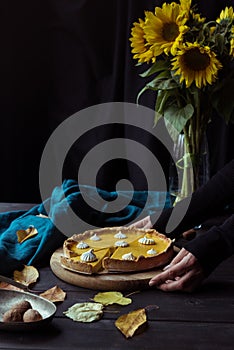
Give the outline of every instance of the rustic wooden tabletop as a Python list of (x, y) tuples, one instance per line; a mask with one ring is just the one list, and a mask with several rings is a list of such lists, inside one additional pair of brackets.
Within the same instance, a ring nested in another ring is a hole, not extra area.
[[(64, 313), (69, 307), (76, 303), (90, 301), (98, 291), (66, 283), (55, 275), (49, 265), (39, 269), (40, 277), (33, 287), (34, 291), (44, 291), (55, 286), (59, 287), (67, 293), (64, 302), (56, 303), (57, 309), (54, 319), (44, 328), (33, 331), (0, 331), (0, 349), (48, 350), (67, 349), (123, 349), (192, 350), (225, 350), (234, 348), (234, 257), (231, 257), (220, 265), (209, 277), (200, 289), (192, 293), (181, 293), (177, 292), (167, 293), (154, 289), (137, 290), (129, 296), (133, 302), (127, 306), (113, 305), (105, 307), (103, 316), (100, 320), (90, 323), (83, 323), (74, 321), (67, 317)], [(151, 310), (147, 311), (148, 326), (143, 332), (128, 339), (116, 328), (115, 321), (119, 316), (140, 308), (145, 308), (151, 305), (156, 305)], [(0, 211), (7, 211), (30, 208), (30, 205), (3, 203), (0, 207)], [(123, 293), (125, 296), (129, 292)]]

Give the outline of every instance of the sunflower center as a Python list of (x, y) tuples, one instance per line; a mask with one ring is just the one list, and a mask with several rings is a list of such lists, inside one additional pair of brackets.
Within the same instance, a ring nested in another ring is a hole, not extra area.
[(204, 70), (209, 66), (210, 62), (210, 58), (208, 54), (206, 53), (201, 53), (199, 49), (198, 48), (194, 48), (189, 50), (184, 54), (184, 64), (190, 69), (194, 71), (197, 71)]
[(165, 23), (163, 26), (162, 33), (162, 37), (163, 35), (164, 40), (170, 42), (175, 40), (179, 34), (179, 29), (177, 24), (173, 22), (171, 23)]

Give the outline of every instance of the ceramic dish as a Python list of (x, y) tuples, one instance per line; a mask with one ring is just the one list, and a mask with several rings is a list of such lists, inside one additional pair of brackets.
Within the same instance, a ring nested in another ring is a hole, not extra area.
[[(0, 289), (0, 330), (5, 330), (16, 331), (37, 329), (44, 326), (50, 322), (54, 316), (57, 308), (56, 308), (55, 304), (46, 299), (28, 292), (11, 290)], [(37, 310), (42, 316), (42, 320), (37, 321), (33, 322), (3, 322), (3, 314), (8, 310), (15, 304), (24, 300), (28, 300), (31, 304), (33, 309)]]

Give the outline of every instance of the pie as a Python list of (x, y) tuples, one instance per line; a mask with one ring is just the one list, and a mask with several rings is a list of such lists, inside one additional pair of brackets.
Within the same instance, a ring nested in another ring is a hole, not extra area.
[(143, 229), (124, 227), (109, 227), (86, 231), (80, 234), (75, 234), (64, 241), (63, 248), (63, 254), (61, 257), (61, 265), (65, 268), (79, 273), (88, 274), (115, 272), (134, 272), (147, 270), (164, 265), (171, 259), (174, 253), (171, 239), (153, 229)]

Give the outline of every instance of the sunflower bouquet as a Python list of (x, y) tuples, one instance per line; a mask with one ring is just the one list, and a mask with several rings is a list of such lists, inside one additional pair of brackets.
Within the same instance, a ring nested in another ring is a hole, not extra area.
[[(232, 95), (234, 87), (234, 76), (232, 67), (234, 56), (234, 11), (232, 7), (225, 7), (216, 19), (209, 21), (198, 12), (196, 5), (192, 5), (192, 0), (180, 0), (179, 2), (163, 3), (161, 7), (155, 7), (154, 12), (144, 11), (144, 19), (140, 18), (138, 22), (134, 22), (131, 31), (130, 42), (133, 59), (138, 60), (137, 65), (147, 65), (146, 69), (140, 75), (147, 81), (137, 96), (137, 102), (144, 91), (149, 89), (155, 91), (156, 95), (155, 106), (155, 124), (163, 117), (168, 131), (175, 143), (179, 135), (183, 135), (185, 150), (183, 167), (187, 168), (185, 158), (189, 155), (192, 165), (193, 178), (191, 192), (199, 186), (199, 162), (202, 142), (209, 122), (211, 121), (214, 110), (228, 123), (234, 120), (234, 100)], [(181, 197), (188, 195), (186, 188)]]

